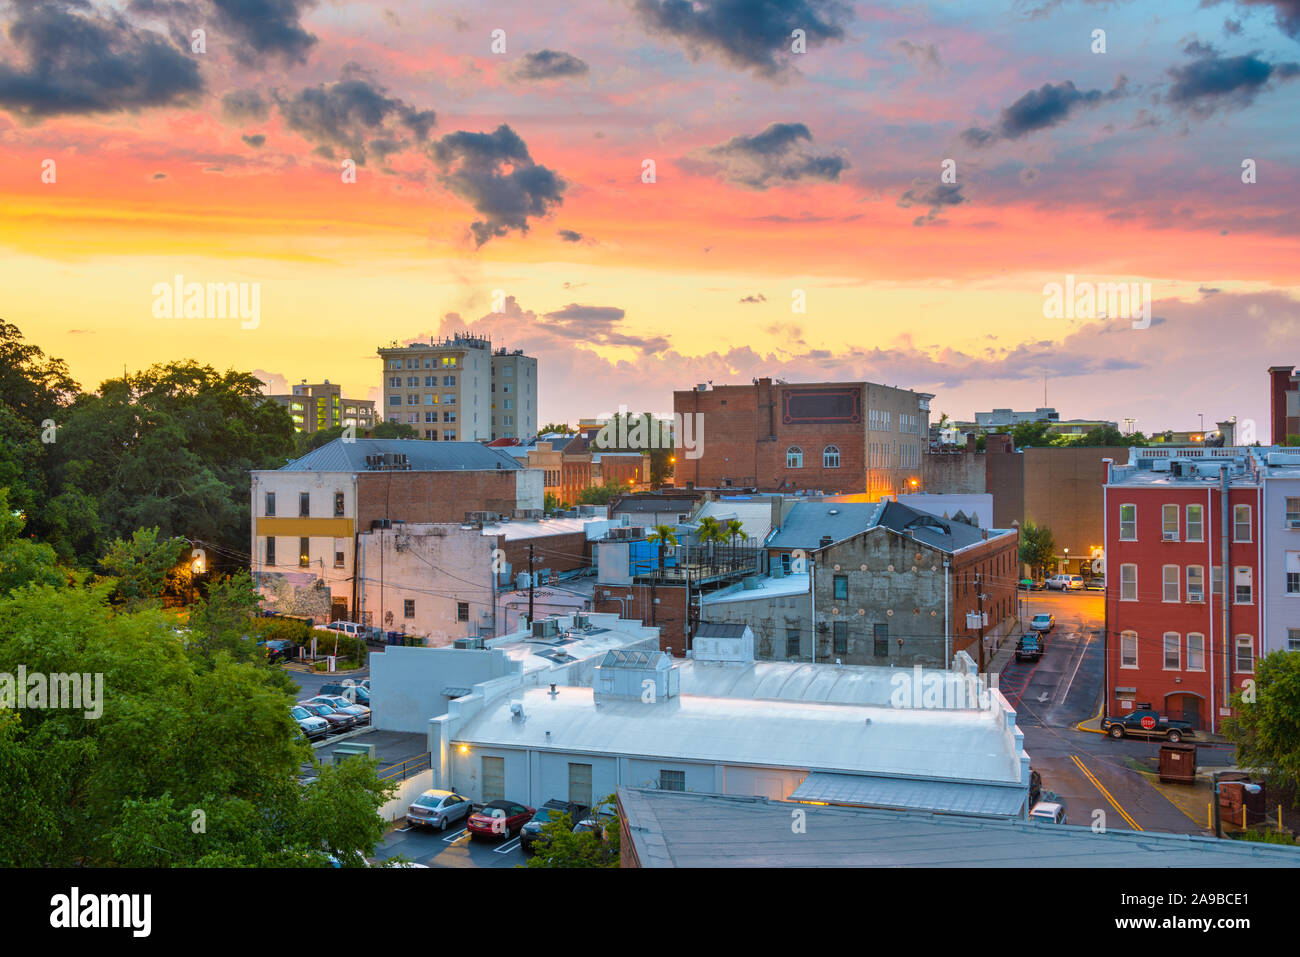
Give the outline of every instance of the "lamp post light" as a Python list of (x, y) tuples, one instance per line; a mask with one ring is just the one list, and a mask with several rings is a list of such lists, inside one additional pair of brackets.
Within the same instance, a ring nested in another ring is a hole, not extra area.
[(1065, 546), (1064, 550), (1065, 562), (1065, 570), (1067, 574), (1069, 571), (1069, 548)]

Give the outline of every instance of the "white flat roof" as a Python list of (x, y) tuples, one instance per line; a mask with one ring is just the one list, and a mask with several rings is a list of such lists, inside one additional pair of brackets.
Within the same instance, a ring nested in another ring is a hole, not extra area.
[(552, 698), (545, 688), (529, 689), (522, 694), (524, 720), (515, 719), (510, 709), (512, 694), (488, 705), (462, 728), (453, 741), (475, 746), (653, 757), (674, 760), (837, 771), (950, 780), (1020, 782), (1022, 751), (1016, 752), (1014, 735), (1002, 725), (1000, 712), (909, 710), (788, 701), (682, 695), (647, 704), (638, 699), (603, 699), (597, 707), (592, 688), (565, 686)]
[(483, 524), (482, 534), (486, 536), (503, 536), (508, 541), (546, 536), (584, 532), (587, 521), (604, 521), (589, 516), (580, 518), (550, 518), (538, 520), (515, 520), (503, 523)]
[[(573, 632), (573, 640), (560, 644), (547, 640), (526, 638), (522, 632), (484, 642), (486, 648), (503, 652), (512, 660), (522, 662), (524, 673), (570, 664), (574, 661), (602, 657), (608, 650), (621, 648), (657, 636), (658, 629), (648, 627), (637, 622), (620, 619), (615, 615), (591, 614), (589, 618), (593, 627), (593, 633)], [(567, 656), (568, 660), (557, 660), (557, 655)]]
[[(891, 707), (895, 676), (902, 675), (908, 680), (910, 688), (914, 678), (914, 670), (891, 667), (790, 662), (761, 661), (742, 663), (699, 661), (689, 659), (678, 664), (682, 694), (848, 704), (878, 707)], [(922, 670), (923, 679), (932, 673), (955, 680), (954, 672), (927, 668)]]
[(701, 599), (703, 605), (723, 604), (791, 596), (799, 594), (809, 594), (809, 577), (807, 573), (787, 575), (781, 578), (765, 577), (760, 580), (757, 588), (747, 589), (740, 587), (722, 592), (715, 592)]

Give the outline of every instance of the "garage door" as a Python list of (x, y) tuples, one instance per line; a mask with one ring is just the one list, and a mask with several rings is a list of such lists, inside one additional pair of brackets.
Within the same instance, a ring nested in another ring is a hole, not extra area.
[(484, 803), (505, 798), (504, 765), (504, 758), (483, 756), (481, 760), (482, 782), (482, 799)]
[(569, 770), (569, 801), (588, 807), (592, 807), (592, 765), (571, 763), (567, 766)]

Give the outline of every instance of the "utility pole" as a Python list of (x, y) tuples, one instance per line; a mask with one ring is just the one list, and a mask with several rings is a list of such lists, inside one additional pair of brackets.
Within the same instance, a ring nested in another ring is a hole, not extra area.
[(529, 597), (528, 614), (529, 626), (531, 630), (534, 619), (534, 546), (529, 543), (528, 550)]
[(984, 656), (984, 620), (982, 606), (984, 595), (981, 589), (981, 575), (977, 572), (975, 575), (975, 584), (977, 595), (978, 610), (979, 636), (978, 673), (983, 674), (985, 669)]

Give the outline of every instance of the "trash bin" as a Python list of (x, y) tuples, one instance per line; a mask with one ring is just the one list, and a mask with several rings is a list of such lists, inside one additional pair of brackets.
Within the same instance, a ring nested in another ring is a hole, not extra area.
[(1241, 827), (1264, 822), (1266, 818), (1266, 793), (1264, 785), (1252, 782), (1247, 779), (1227, 780), (1220, 779), (1220, 812), (1224, 821)]
[(1159, 778), (1161, 782), (1190, 784), (1195, 783), (1197, 756), (1197, 746), (1193, 744), (1173, 744), (1167, 743), (1161, 745), (1159, 753)]

